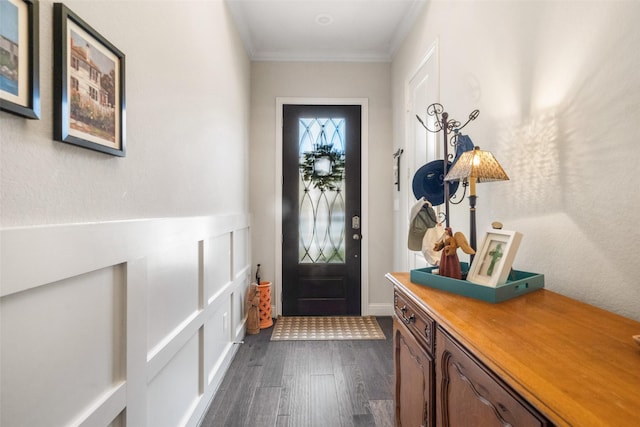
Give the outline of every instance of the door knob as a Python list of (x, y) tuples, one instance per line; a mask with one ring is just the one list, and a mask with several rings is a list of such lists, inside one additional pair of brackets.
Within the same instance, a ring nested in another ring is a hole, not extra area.
[(353, 234), (353, 237), (352, 235), (353, 240), (360, 240), (360, 235), (358, 234)]

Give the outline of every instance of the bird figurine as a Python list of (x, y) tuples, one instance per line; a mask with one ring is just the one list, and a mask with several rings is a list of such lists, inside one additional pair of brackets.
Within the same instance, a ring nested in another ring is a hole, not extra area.
[(457, 249), (460, 248), (467, 254), (475, 254), (475, 250), (470, 246), (465, 236), (462, 232), (456, 232), (454, 235), (450, 227), (446, 227), (444, 237), (434, 245), (434, 250), (438, 251), (442, 250), (439, 268), (439, 275), (457, 279), (462, 279), (462, 274), (459, 259), (457, 255)]

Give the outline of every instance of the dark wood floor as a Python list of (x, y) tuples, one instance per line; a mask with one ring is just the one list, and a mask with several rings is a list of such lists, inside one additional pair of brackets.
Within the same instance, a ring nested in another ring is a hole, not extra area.
[(241, 345), (202, 423), (202, 427), (222, 426), (227, 427), (245, 426), (334, 427), (361, 426), (372, 427), (393, 426), (393, 377), (392, 322), (391, 317), (378, 317), (378, 321), (386, 336), (386, 340), (334, 341), (270, 341), (272, 328), (262, 330), (259, 334), (247, 336)]

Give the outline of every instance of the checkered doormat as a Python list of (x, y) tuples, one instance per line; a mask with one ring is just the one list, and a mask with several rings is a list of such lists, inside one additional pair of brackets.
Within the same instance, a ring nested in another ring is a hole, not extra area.
[(271, 337), (271, 341), (319, 340), (363, 340), (386, 339), (375, 317), (371, 316), (362, 317), (350, 316), (293, 316), (291, 317), (278, 317)]

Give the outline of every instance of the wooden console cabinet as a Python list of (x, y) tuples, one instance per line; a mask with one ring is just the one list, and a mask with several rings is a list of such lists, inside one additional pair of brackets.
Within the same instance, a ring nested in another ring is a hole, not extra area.
[(455, 427), (514, 426), (614, 426), (619, 427), (640, 425), (640, 348), (632, 340), (632, 335), (640, 334), (640, 323), (574, 300), (544, 289), (498, 304), (492, 304), (411, 283), (408, 273), (391, 273), (386, 276), (394, 284), (394, 311), (395, 421), (397, 427), (448, 426)]
[(434, 321), (402, 294), (396, 291), (395, 295), (394, 338), (394, 360), (396, 384), (395, 391), (395, 412), (396, 426), (417, 426), (432, 427), (435, 421), (434, 412), (434, 365), (433, 360), (434, 338)]

